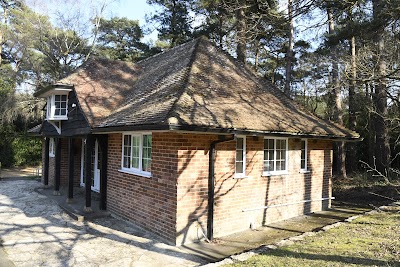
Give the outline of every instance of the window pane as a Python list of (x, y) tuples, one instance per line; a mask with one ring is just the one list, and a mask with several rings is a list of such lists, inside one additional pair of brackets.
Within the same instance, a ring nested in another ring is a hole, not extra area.
[(139, 160), (140, 142), (140, 137), (138, 136), (132, 136), (132, 168), (139, 168)]
[(243, 149), (244, 147), (243, 142), (243, 138), (237, 138), (236, 147), (238, 149)]
[(237, 150), (236, 153), (236, 161), (238, 161), (242, 162), (243, 160), (243, 150)]
[(305, 169), (305, 160), (302, 159), (301, 162), (301, 169)]
[(274, 162), (272, 161), (264, 161), (264, 171), (273, 171), (274, 169)]
[(142, 158), (142, 170), (148, 172), (152, 171), (151, 170), (151, 164), (152, 146), (152, 136), (150, 135), (143, 135), (143, 139)]
[(274, 149), (274, 140), (272, 139), (264, 139), (264, 149)]
[(277, 140), (276, 145), (278, 150), (279, 149), (286, 149), (286, 140)]
[(130, 168), (130, 164), (131, 150), (131, 135), (124, 135), (124, 138), (123, 143), (124, 141), (123, 148), (123, 167), (126, 168)]
[(150, 172), (151, 172), (151, 160), (147, 159), (143, 159), (143, 164), (142, 162), (143, 167), (143, 171)]
[(134, 157), (136, 158), (132, 157), (132, 168), (137, 168), (138, 170), (139, 166), (139, 157)]
[(62, 101), (66, 102), (67, 100), (67, 96), (66, 95), (62, 95), (61, 97), (61, 101)]
[(236, 162), (236, 173), (244, 173), (243, 168), (243, 162)]
[(61, 100), (61, 96), (59, 95), (55, 95), (55, 101), (60, 101)]
[(277, 171), (281, 171), (285, 170), (285, 162), (284, 160), (282, 161), (277, 161), (276, 165), (276, 169)]

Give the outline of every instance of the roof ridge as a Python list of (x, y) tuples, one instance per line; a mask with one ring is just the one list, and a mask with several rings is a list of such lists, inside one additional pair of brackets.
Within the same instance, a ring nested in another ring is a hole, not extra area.
[(151, 56), (145, 58), (141, 60), (134, 63), (135, 64), (137, 64), (145, 62), (157, 56), (163, 55), (164, 54), (176, 48), (180, 48), (181, 47), (189, 44), (195, 41), (200, 38), (196, 38), (194, 39), (189, 41), (165, 50), (159, 53), (157, 53)]
[(196, 42), (189, 62), (188, 65), (187, 76), (186, 74), (185, 80), (179, 93), (178, 96), (169, 110), (166, 114), (165, 119), (166, 123), (169, 124), (168, 120), (175, 109), (182, 96), (187, 89), (187, 86), (189, 82), (190, 76), (191, 71), (192, 73), (193, 64), (195, 61), (198, 51), (199, 43), (203, 38), (202, 36), (192, 40), (191, 42), (195, 41)]

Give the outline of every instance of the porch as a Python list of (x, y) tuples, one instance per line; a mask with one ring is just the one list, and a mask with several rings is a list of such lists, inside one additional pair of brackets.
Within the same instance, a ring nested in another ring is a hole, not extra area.
[[(79, 218), (85, 215), (81, 212), (82, 208), (86, 216), (96, 216), (97, 211), (106, 211), (106, 205), (108, 144), (108, 135), (93, 135), (89, 134), (84, 136), (65, 137), (61, 136), (57, 137), (50, 137), (48, 136), (44, 138), (42, 183), (44, 184), (44, 192), (47, 196), (52, 195), (57, 202), (68, 210), (72, 210), (75, 217)], [(96, 213), (92, 215), (88, 214)]]
[(74, 219), (78, 221), (84, 221), (107, 217), (111, 216), (108, 211), (100, 209), (100, 194), (92, 191), (91, 196), (91, 200), (92, 208), (91, 212), (85, 212), (83, 204), (86, 200), (85, 189), (84, 187), (74, 187), (74, 196), (72, 200), (67, 201), (68, 197), (68, 187), (60, 186), (59, 194), (54, 194), (53, 188), (47, 187), (40, 187), (35, 189), (35, 191), (43, 195), (57, 203), (60, 207), (65, 212)]

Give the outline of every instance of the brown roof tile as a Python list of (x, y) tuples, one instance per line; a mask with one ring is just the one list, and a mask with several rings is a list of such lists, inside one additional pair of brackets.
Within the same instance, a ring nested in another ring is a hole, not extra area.
[(323, 120), (306, 111), (287, 97), (273, 85), (258, 77), (249, 70), (243, 67), (227, 54), (214, 47), (209, 41), (202, 37), (134, 64), (118, 61), (95, 59), (87, 63), (75, 73), (64, 79), (60, 83), (73, 84), (77, 93), (80, 105), (94, 129), (110, 130), (114, 127), (150, 125), (179, 126), (192, 126), (217, 129), (263, 133), (275, 133), (346, 138), (350, 139), (359, 138), (358, 134), (338, 125)]

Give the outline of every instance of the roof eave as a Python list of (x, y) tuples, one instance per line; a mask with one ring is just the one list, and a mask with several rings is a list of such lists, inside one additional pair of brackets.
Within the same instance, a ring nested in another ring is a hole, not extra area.
[(72, 91), (74, 87), (73, 85), (69, 84), (64, 84), (56, 83), (58, 84), (53, 84), (42, 88), (37, 91), (37, 92), (32, 95), (35, 97), (46, 97), (50, 91), (58, 89), (64, 89), (70, 91)]
[(325, 135), (305, 133), (295, 133), (276, 131), (264, 131), (245, 129), (224, 128), (220, 128), (203, 126), (189, 125), (167, 124), (144, 124), (142, 125), (124, 125), (118, 126), (98, 127), (93, 129), (93, 133), (119, 132), (128, 131), (140, 131), (163, 130), (168, 131), (191, 132), (223, 134), (251, 135), (252, 136), (273, 136), (292, 137), (312, 139), (321, 139), (337, 141), (353, 142), (358, 141), (364, 140), (358, 136), (354, 136), (350, 135), (346, 136), (329, 135)]

